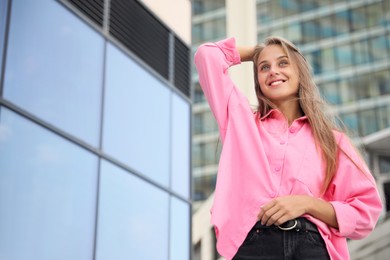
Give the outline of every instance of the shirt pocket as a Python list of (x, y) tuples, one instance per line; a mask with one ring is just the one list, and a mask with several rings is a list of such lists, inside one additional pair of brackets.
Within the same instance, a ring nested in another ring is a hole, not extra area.
[(317, 151), (311, 151), (306, 153), (301, 166), (298, 173), (295, 178), (295, 181), (293, 189), (294, 189), (291, 194), (305, 194), (309, 194), (319, 198), (325, 177), (325, 170), (324, 165), (320, 156)]

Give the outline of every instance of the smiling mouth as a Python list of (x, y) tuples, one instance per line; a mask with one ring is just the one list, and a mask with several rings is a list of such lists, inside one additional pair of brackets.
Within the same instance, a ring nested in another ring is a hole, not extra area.
[(287, 80), (276, 80), (278, 81), (274, 81), (269, 84), (269, 86), (276, 86), (281, 84), (285, 82)]

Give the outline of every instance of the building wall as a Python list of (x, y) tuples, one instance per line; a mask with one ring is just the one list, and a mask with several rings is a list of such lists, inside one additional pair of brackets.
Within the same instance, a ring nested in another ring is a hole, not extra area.
[[(190, 139), (191, 102), (186, 89), (173, 73), (179, 64), (174, 59), (189, 47), (163, 24), (158, 23), (148, 11), (137, 6), (155, 32), (132, 26), (136, 33), (160, 33), (168, 39), (167, 48), (158, 50), (167, 52), (167, 60), (159, 60), (159, 56), (153, 56), (155, 63), (167, 62), (167, 74), (157, 66), (148, 63), (144, 53), (131, 51), (134, 34), (123, 39), (119, 37), (123, 25), (116, 23), (121, 14), (116, 5), (138, 4), (130, 1), (97, 1), (89, 2), (42, 0), (13, 0), (0, 3), (0, 173), (0, 259), (164, 259), (179, 260), (191, 258), (191, 200)], [(180, 62), (189, 68), (189, 58)]]

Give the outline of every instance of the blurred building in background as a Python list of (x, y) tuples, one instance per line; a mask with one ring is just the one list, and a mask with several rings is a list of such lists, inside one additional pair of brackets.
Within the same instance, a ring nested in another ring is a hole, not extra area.
[[(191, 126), (190, 71), (191, 5), (190, 1), (165, 1), (165, 8), (161, 8), (156, 1), (113, 0), (80, 1), (76, 0), (0, 0), (0, 231), (0, 259), (62, 259), (66, 260), (109, 259), (165, 259), (176, 260), (191, 259), (191, 168), (190, 164)], [(172, 17), (172, 6), (179, 15)]]
[[(297, 45), (311, 64), (316, 82), (323, 95), (331, 104), (331, 113), (336, 113), (347, 126), (353, 131), (356, 143), (361, 146), (367, 155), (367, 160), (375, 177), (384, 202), (385, 209), (377, 228), (367, 239), (360, 241), (350, 241), (351, 259), (386, 259), (390, 251), (390, 222), (386, 221), (390, 207), (390, 1), (382, 0), (262, 0), (235, 1), (231, 0), (193, 0), (193, 53), (202, 42), (221, 40), (226, 37), (234, 36), (239, 44), (251, 45), (264, 40), (267, 36), (274, 35), (285, 37)], [(218, 258), (214, 248), (215, 239), (209, 223), (209, 214), (216, 177), (220, 146), (217, 126), (201, 91), (195, 70), (193, 70), (194, 95), (193, 116), (193, 168), (194, 190), (193, 240), (195, 251), (195, 259), (205, 260)], [(232, 78), (248, 97), (251, 104), (256, 105), (251, 73), (251, 67), (242, 69), (232, 68)]]

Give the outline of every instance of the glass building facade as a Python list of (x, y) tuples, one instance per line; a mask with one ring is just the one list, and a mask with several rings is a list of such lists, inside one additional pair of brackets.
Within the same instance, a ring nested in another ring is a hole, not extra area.
[[(171, 72), (190, 67), (189, 58), (180, 60), (180, 69), (175, 68), (175, 60), (182, 50), (190, 49), (137, 1), (85, 1), (25, 0), (0, 0), (0, 7), (0, 255), (0, 259), (65, 259), (97, 259), (166, 259), (175, 260), (190, 259), (191, 255), (191, 115), (192, 105), (188, 93), (190, 82)], [(148, 59), (129, 40), (120, 38), (121, 25), (114, 22), (120, 14), (115, 6), (126, 9), (126, 5), (137, 5), (148, 20), (148, 26), (154, 26), (155, 33), (166, 34), (167, 49), (157, 49), (166, 54), (168, 67), (157, 57), (153, 65), (148, 64)], [(166, 74), (161, 67), (168, 68)]]
[[(380, 150), (369, 151), (369, 161), (380, 184), (380, 190), (390, 202), (390, 170), (389, 166), (390, 156), (390, 142), (388, 133), (390, 126), (390, 1), (382, 0), (327, 0), (323, 1), (311, 0), (256, 0), (258, 41), (262, 42), (268, 35), (277, 35), (287, 38), (297, 45), (311, 64), (315, 80), (323, 96), (331, 105), (331, 113), (335, 113), (352, 132), (357, 139), (363, 139), (383, 132), (387, 133), (386, 141), (388, 145), (382, 145)], [(193, 70), (194, 91), (193, 124), (193, 154), (194, 200), (202, 201), (208, 197), (214, 190), (220, 146), (218, 138), (217, 126), (205, 100), (197, 80), (196, 74)], [(225, 1), (215, 1), (199, 0), (194, 2), (193, 33), (193, 52), (201, 42), (220, 40), (226, 36), (226, 18)], [(389, 203), (386, 210), (390, 211)]]

